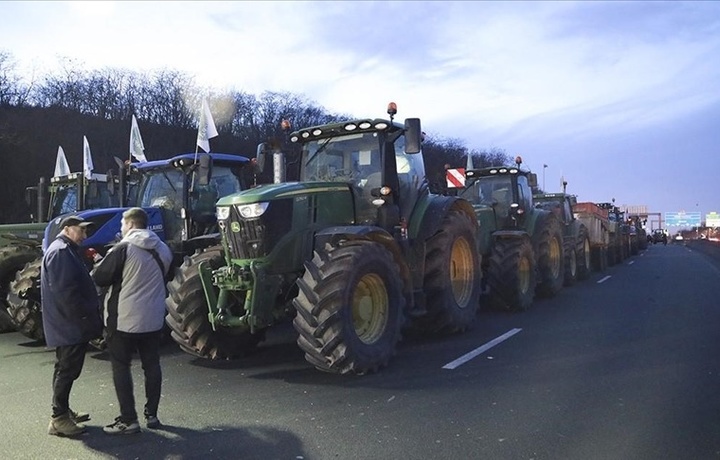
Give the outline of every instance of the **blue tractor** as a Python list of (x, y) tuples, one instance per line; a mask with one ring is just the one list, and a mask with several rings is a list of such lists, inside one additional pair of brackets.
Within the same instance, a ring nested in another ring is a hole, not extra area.
[[(215, 213), (215, 203), (219, 198), (236, 193), (246, 188), (250, 174), (244, 172), (251, 164), (249, 159), (239, 155), (216, 153), (204, 154), (186, 153), (164, 160), (130, 164), (126, 172), (128, 187), (128, 206), (138, 206), (145, 209), (149, 217), (149, 227), (172, 248), (175, 256), (174, 263), (179, 266), (185, 257), (200, 249), (218, 244), (220, 240)], [(11, 284), (7, 297), (8, 311), (22, 334), (34, 340), (44, 341), (41, 308), (40, 279), (41, 256), (25, 265)], [(88, 236), (83, 245), (89, 268), (96, 253), (103, 255), (118, 239), (122, 214), (128, 207), (86, 210), (59, 216), (48, 223), (43, 240), (43, 251), (58, 234), (61, 220), (68, 215), (77, 215), (96, 224), (88, 230)]]

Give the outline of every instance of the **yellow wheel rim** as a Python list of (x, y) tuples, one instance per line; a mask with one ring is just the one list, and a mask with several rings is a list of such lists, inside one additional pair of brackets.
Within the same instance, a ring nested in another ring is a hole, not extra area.
[(530, 290), (531, 270), (531, 262), (527, 257), (521, 256), (518, 266), (518, 288), (519, 292), (525, 294)]
[(366, 274), (359, 281), (352, 296), (352, 316), (353, 326), (357, 336), (363, 343), (370, 344), (374, 343), (382, 337), (387, 325), (389, 314), (389, 301), (385, 284), (378, 274)]
[(561, 247), (557, 239), (553, 238), (550, 241), (549, 249), (550, 267), (553, 277), (554, 278), (559, 278), (560, 274), (561, 259), (562, 255)]
[(474, 282), (474, 268), (472, 248), (468, 241), (464, 238), (459, 238), (454, 241), (451, 252), (450, 267), (450, 278), (453, 296), (456, 302), (461, 308), (465, 308), (468, 304), (472, 295)]

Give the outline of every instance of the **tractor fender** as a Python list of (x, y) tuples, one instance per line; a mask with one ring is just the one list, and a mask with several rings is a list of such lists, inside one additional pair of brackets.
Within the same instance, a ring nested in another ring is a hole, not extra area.
[(545, 216), (553, 212), (542, 209), (536, 208), (531, 212), (526, 214), (526, 219), (524, 227), (529, 235), (534, 235), (537, 231), (536, 227), (542, 220)]
[(438, 231), (443, 220), (442, 216), (446, 215), (450, 209), (456, 209), (467, 215), (474, 224), (477, 233), (478, 226), (476, 215), (472, 206), (467, 200), (454, 196), (434, 195), (430, 195), (417, 203), (409, 224), (409, 235), (412, 240), (425, 241), (431, 237)]
[(391, 252), (395, 261), (400, 269), (401, 275), (406, 285), (410, 277), (410, 269), (408, 266), (401, 247), (391, 234), (381, 227), (371, 226), (333, 226), (321, 230), (315, 233), (314, 238), (314, 247), (317, 252), (323, 252), (327, 243), (334, 247), (339, 241), (346, 240), (364, 240), (376, 242), (381, 244)]

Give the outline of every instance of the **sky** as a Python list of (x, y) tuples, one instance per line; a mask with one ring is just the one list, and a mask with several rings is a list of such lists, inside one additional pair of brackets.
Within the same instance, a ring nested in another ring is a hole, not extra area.
[(720, 213), (720, 189), (717, 178), (720, 167), (720, 2), (706, 1), (548, 1), (379, 1), (93, 2), (0, 2), (0, 50), (8, 51), (28, 75), (53, 71), (62, 59), (70, 58), (90, 69), (111, 67), (139, 71), (173, 69), (189, 73), (201, 87), (261, 94), (264, 90), (300, 94), (331, 112), (361, 117), (386, 117), (387, 102), (398, 103), (398, 119), (420, 117), (424, 131), (442, 139), (459, 139), (470, 149), (502, 148), (511, 156), (520, 155), (546, 191), (560, 191), (563, 178), (579, 201), (608, 202), (635, 207), (645, 206), (650, 213)]

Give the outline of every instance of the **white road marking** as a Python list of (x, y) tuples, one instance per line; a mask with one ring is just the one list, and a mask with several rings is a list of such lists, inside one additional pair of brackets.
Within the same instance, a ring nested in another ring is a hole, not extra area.
[(634, 264), (634, 260), (631, 260), (631, 261), (627, 263), (627, 265), (631, 265)]
[(611, 276), (609, 275), (606, 276), (597, 281), (597, 285), (598, 284), (602, 283), (611, 278)]
[(452, 370), (467, 362), (493, 347), (506, 340), (521, 331), (521, 328), (514, 328), (507, 332), (457, 359), (443, 366), (442, 369), (447, 369)]

